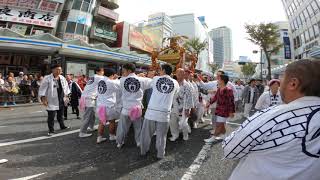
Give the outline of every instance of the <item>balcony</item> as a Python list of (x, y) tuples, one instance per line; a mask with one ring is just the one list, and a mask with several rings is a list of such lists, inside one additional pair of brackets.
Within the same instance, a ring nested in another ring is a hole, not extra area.
[(108, 8), (113, 10), (119, 8), (118, 1), (119, 0), (101, 0), (101, 5), (106, 6)]
[(97, 37), (108, 40), (109, 41), (116, 41), (117, 39), (117, 33), (115, 32), (109, 31), (98, 27), (94, 27), (93, 36), (93, 37)]
[(119, 14), (110, 9), (106, 8), (102, 6), (98, 6), (100, 7), (97, 7), (94, 13), (94, 16), (97, 17), (103, 18), (107, 18), (113, 21), (118, 21), (119, 15)]

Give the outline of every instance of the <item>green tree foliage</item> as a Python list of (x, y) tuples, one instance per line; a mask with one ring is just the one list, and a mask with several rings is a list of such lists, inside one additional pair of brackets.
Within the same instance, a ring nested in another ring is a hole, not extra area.
[(212, 74), (216, 74), (214, 73), (219, 69), (219, 65), (214, 63), (212, 64), (208, 64), (208, 65), (211, 69)]
[(205, 41), (201, 42), (201, 41), (198, 37), (190, 39), (185, 42), (184, 47), (188, 51), (195, 54), (197, 57), (198, 58), (200, 53), (204, 50), (207, 49), (208, 45), (209, 44)]
[(245, 25), (246, 32), (247, 32), (249, 36), (247, 39), (253, 43), (259, 46), (265, 54), (268, 62), (268, 70), (267, 79), (270, 80), (271, 78), (271, 55), (277, 53), (280, 49), (282, 45), (278, 40), (279, 37), (278, 26), (272, 23), (259, 23), (261, 24)]
[(255, 72), (256, 64), (252, 63), (247, 63), (241, 67), (241, 70), (243, 74), (246, 78), (248, 78), (255, 74)]

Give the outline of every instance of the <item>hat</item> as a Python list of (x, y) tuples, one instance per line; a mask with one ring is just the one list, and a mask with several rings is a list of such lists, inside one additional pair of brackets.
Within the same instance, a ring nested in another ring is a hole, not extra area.
[(269, 81), (269, 86), (271, 86), (275, 83), (278, 83), (280, 86), (280, 80), (278, 79), (273, 79)]
[(254, 79), (250, 79), (249, 83), (250, 85), (252, 81), (257, 81)]
[(19, 75), (23, 75), (24, 73), (23, 72), (19, 72)]

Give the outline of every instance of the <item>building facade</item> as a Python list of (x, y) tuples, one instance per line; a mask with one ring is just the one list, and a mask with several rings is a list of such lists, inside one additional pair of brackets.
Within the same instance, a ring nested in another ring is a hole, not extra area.
[(211, 30), (209, 33), (210, 36), (213, 41), (213, 52), (215, 63), (217, 64), (222, 68), (224, 64), (224, 62), (231, 62), (232, 60), (233, 55), (232, 42), (232, 34), (231, 29), (225, 26), (223, 26)]
[(193, 38), (197, 37), (198, 38), (203, 42), (203, 41), (207, 41), (209, 47), (205, 50), (200, 53), (198, 63), (196, 67), (196, 69), (201, 70), (201, 71), (211, 73), (211, 70), (208, 64), (213, 64), (212, 45), (213, 43), (210, 37), (206, 28), (203, 24), (195, 14), (181, 14), (183, 15), (179, 15), (171, 16), (171, 17), (173, 24), (173, 31), (174, 35), (181, 35), (186, 36), (189, 38)]
[(294, 59), (301, 59), (310, 57), (310, 53), (312, 52), (313, 48), (319, 46), (319, 37), (320, 15), (320, 0), (282, 0), (283, 5), (290, 25), (290, 30), (292, 34), (293, 43), (294, 51), (293, 55)]

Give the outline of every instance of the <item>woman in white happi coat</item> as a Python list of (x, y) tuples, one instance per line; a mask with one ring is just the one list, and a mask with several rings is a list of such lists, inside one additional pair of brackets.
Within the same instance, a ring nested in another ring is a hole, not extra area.
[(267, 91), (262, 94), (259, 98), (255, 106), (255, 109), (260, 110), (265, 109), (272, 106), (282, 104), (282, 101), (279, 89), (280, 85), (280, 80), (276, 79), (274, 79), (269, 82), (269, 84), (270, 90)]
[(284, 77), (281, 83), (280, 91), (284, 104), (270, 107), (259, 112), (250, 117), (235, 131), (223, 141), (224, 156), (228, 159), (236, 159), (239, 163), (228, 180), (320, 180), (320, 175), (319, 171), (320, 167), (320, 125), (319, 121), (320, 117), (320, 70), (320, 61), (316, 60), (299, 60), (287, 65)]
[(87, 131), (92, 132), (94, 131), (95, 117), (95, 111), (97, 94), (98, 86), (98, 82), (104, 78), (104, 69), (102, 68), (98, 68), (95, 70), (96, 74), (92, 77), (90, 77), (82, 93), (80, 101), (80, 108), (83, 112), (84, 109), (83, 122), (80, 128), (79, 137), (82, 138), (88, 137), (92, 135), (93, 134), (87, 133)]
[(56, 113), (57, 115), (57, 119), (60, 125), (61, 130), (62, 129), (66, 129), (70, 127), (65, 126), (63, 119), (64, 105), (68, 103), (68, 97), (67, 97), (70, 92), (67, 81), (66, 80), (61, 74), (62, 70), (61, 65), (56, 64), (51, 67), (52, 70), (52, 74), (45, 76), (40, 86), (39, 91), (39, 96), (43, 105), (47, 107), (48, 117), (47, 121), (48, 125), (49, 131), (48, 135), (50, 136), (53, 135), (54, 131), (54, 120)]
[(116, 71), (110, 68), (106, 69), (105, 68), (105, 73), (106, 77), (98, 82), (97, 101), (97, 109), (96, 111), (98, 115), (100, 121), (99, 123), (98, 132), (97, 143), (101, 143), (107, 139), (103, 137), (104, 133), (104, 129), (107, 121), (109, 122), (109, 140), (112, 141), (116, 140), (116, 125), (115, 120), (119, 118), (120, 116), (120, 110), (119, 105), (121, 105), (120, 101), (121, 95), (120, 81), (117, 80), (117, 78)]
[(142, 124), (142, 104), (143, 94), (146, 89), (150, 88), (151, 83), (152, 79), (137, 76), (135, 73), (136, 68), (134, 64), (128, 63), (123, 66), (122, 76), (123, 76), (120, 80), (120, 85), (122, 93), (122, 108), (118, 125), (117, 130), (117, 148), (121, 148), (123, 145), (131, 124), (133, 124), (136, 144), (140, 148), (140, 136)]

